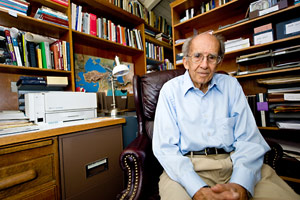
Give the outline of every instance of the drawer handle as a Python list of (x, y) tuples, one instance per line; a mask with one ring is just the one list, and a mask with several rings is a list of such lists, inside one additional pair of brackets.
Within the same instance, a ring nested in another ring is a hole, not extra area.
[(1, 180), (0, 181), (0, 190), (4, 190), (5, 189), (16, 185), (19, 184), (29, 181), (35, 178), (36, 178), (37, 174), (35, 170), (32, 169), (30, 170), (13, 175), (5, 178)]

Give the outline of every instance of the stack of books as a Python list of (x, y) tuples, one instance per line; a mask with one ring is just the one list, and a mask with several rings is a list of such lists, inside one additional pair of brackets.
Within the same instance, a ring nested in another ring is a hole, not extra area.
[(155, 38), (160, 41), (163, 41), (167, 43), (171, 43), (172, 39), (171, 37), (163, 33), (158, 33), (160, 34), (156, 34)]
[(35, 14), (34, 18), (44, 20), (42, 21), (47, 21), (47, 22), (62, 26), (68, 28), (69, 24), (68, 20), (68, 16), (67, 15), (63, 13), (52, 9), (44, 6), (40, 7), (42, 8), (38, 8)]
[(145, 34), (146, 34), (152, 37), (155, 37), (156, 33), (155, 35), (155, 32), (145, 28)]
[(289, 76), (277, 77), (270, 79), (271, 78), (261, 79), (256, 80), (259, 84), (263, 84), (267, 86), (267, 98), (268, 102), (269, 110), (268, 114), (269, 124), (273, 126), (278, 126), (281, 128), (279, 124), (282, 123), (288, 123), (294, 121), (300, 121), (300, 76), (295, 75)]
[(243, 39), (244, 38), (239, 38), (237, 39), (229, 40), (225, 41), (225, 53), (232, 51), (238, 50), (241, 49), (248, 47), (250, 47), (250, 40), (249, 38)]
[(0, 3), (0, 9), (6, 10), (6, 11), (23, 15), (27, 15), (28, 8), (30, 4), (30, 3), (24, 0), (1, 0)]

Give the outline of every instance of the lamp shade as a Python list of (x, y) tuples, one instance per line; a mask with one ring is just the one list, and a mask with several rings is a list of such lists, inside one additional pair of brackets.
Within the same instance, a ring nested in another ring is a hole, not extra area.
[(123, 76), (129, 73), (129, 69), (128, 66), (121, 64), (120, 64), (118, 56), (115, 57), (116, 66), (113, 68), (112, 75), (116, 77)]

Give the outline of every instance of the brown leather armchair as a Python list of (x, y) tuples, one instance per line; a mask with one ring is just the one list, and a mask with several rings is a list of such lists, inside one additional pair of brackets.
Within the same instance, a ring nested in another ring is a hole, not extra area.
[[(186, 69), (178, 69), (176, 70), (171, 70), (151, 73), (141, 76), (142, 77), (135, 75), (133, 79), (134, 98), (138, 123), (138, 137), (124, 149), (120, 156), (120, 164), (122, 169), (125, 173), (125, 177), (127, 186), (117, 197), (117, 199), (126, 200), (153, 200), (160, 199), (158, 189), (159, 177), (163, 170), (163, 169), (153, 154), (152, 149), (152, 140), (153, 124), (156, 107), (157, 102), (160, 90), (164, 83), (171, 79), (184, 73)], [(272, 149), (265, 157), (265, 162), (275, 168), (277, 161), (282, 155), (282, 150), (279, 144), (271, 143)]]

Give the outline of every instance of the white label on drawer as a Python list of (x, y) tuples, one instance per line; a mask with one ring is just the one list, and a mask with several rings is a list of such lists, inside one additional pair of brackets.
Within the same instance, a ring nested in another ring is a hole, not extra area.
[(286, 34), (290, 34), (292, 33), (299, 32), (300, 30), (300, 21), (297, 21), (292, 23), (286, 24)]

